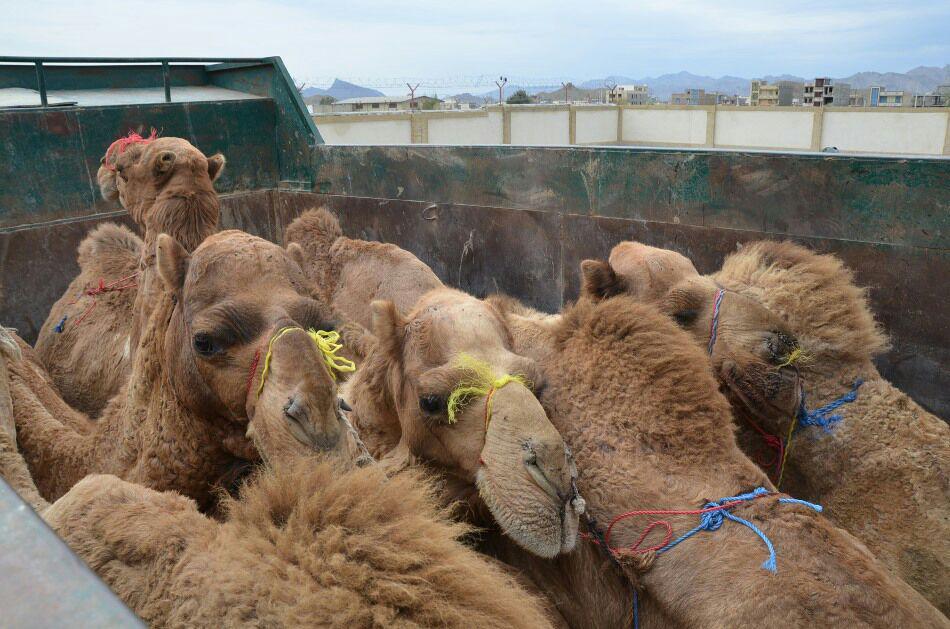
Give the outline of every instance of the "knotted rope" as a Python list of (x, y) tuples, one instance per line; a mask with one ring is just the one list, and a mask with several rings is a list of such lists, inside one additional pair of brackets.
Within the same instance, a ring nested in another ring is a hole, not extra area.
[[(97, 305), (97, 296), (105, 293), (121, 291), (128, 289), (137, 288), (137, 283), (134, 279), (138, 276), (138, 272), (132, 274), (116, 280), (106, 285), (104, 279), (100, 278), (95, 288), (87, 289), (78, 297), (66, 305), (74, 305), (84, 296), (92, 297), (92, 302), (81, 314), (75, 321), (73, 325), (78, 326), (90, 315)], [(67, 316), (64, 316), (62, 320), (53, 329), (58, 333), (64, 332)]]
[(120, 138), (113, 142), (108, 148), (103, 159), (103, 167), (111, 171), (116, 171), (115, 165), (111, 160), (113, 155), (117, 156), (123, 153), (130, 145), (137, 144), (147, 144), (157, 139), (157, 131), (152, 127), (151, 134), (145, 138), (131, 130), (128, 135)]
[(789, 430), (786, 439), (784, 451), (782, 457), (777, 484), (780, 488), (783, 477), (786, 459), (790, 450), (792, 438), (796, 429), (811, 426), (819, 426), (826, 432), (830, 433), (832, 426), (842, 420), (843, 416), (839, 414), (828, 415), (845, 404), (854, 402), (857, 398), (859, 388), (864, 382), (862, 378), (857, 378), (849, 391), (831, 402), (812, 411), (807, 410), (804, 388), (801, 393), (801, 403), (795, 421), (790, 422)]
[[(602, 537), (602, 542), (610, 553), (618, 557), (628, 554), (641, 554), (651, 552), (661, 555), (702, 531), (714, 532), (720, 528), (726, 519), (739, 523), (753, 531), (765, 543), (769, 556), (761, 567), (772, 572), (776, 572), (776, 553), (773, 545), (767, 536), (751, 522), (731, 513), (732, 509), (744, 503), (768, 496), (779, 494), (760, 487), (751, 492), (723, 498), (717, 501), (707, 503), (702, 509), (690, 510), (635, 510), (618, 515), (611, 521)], [(672, 541), (672, 526), (666, 520), (657, 520), (650, 522), (638, 538), (630, 547), (622, 548), (610, 546), (610, 538), (614, 527), (621, 521), (640, 515), (700, 515), (700, 524)], [(645, 548), (640, 548), (643, 541), (653, 529), (662, 526), (667, 530), (662, 543)], [(777, 501), (784, 504), (796, 504), (806, 506), (820, 513), (823, 509), (820, 505), (784, 496)]]
[[(337, 373), (352, 372), (356, 369), (355, 362), (336, 355), (343, 346), (339, 341), (339, 334), (335, 331), (314, 330), (312, 328), (304, 331), (314, 342), (321, 354), (332, 378), (336, 381)], [(300, 326), (286, 326), (275, 333), (269, 341), (257, 393), (258, 397), (263, 390), (266, 379), (269, 373), (274, 343), (285, 334), (294, 330), (303, 330)], [(260, 360), (260, 350), (258, 350), (253, 361), (249, 377), (249, 383), (252, 379)]]
[(451, 393), (447, 401), (448, 422), (453, 425), (457, 420), (458, 412), (475, 397), (486, 397), (485, 420), (486, 431), (491, 419), (492, 399), (495, 392), (512, 382), (516, 382), (530, 389), (528, 381), (522, 376), (507, 374), (496, 376), (491, 366), (487, 363), (467, 354), (463, 353), (458, 356), (457, 365), (465, 374), (461, 382)]

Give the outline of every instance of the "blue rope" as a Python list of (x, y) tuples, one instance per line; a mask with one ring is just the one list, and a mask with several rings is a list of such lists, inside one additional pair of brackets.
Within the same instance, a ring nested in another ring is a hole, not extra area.
[(800, 427), (815, 426), (820, 426), (825, 432), (831, 432), (831, 427), (842, 420), (843, 416), (839, 414), (828, 415), (845, 404), (851, 403), (855, 401), (857, 397), (859, 387), (864, 383), (863, 379), (858, 378), (853, 385), (850, 391), (833, 401), (817, 409), (810, 411), (807, 410), (804, 392), (802, 394), (802, 401), (798, 413), (798, 423)]
[(639, 619), (638, 606), (639, 608), (638, 593), (636, 587), (633, 587), (633, 625), (634, 629), (639, 629)]
[(54, 327), (54, 331), (59, 334), (63, 333), (65, 324), (68, 317), (68, 315), (64, 315), (64, 316), (60, 322)]
[(714, 308), (710, 331), (710, 338), (707, 349), (707, 353), (711, 355), (713, 351), (717, 338), (721, 303), (724, 295), (725, 290), (720, 288), (717, 292), (714, 305)]
[[(757, 527), (753, 523), (732, 514), (729, 509), (721, 509), (716, 511), (711, 511), (701, 514), (699, 525), (657, 551), (658, 555), (668, 551), (701, 531), (716, 531), (721, 527), (725, 519), (731, 520), (749, 528), (761, 539), (768, 549), (769, 557), (761, 566), (772, 573), (776, 572), (776, 554), (773, 545), (767, 536)], [(718, 507), (731, 502), (746, 502), (771, 493), (773, 493), (763, 487), (759, 487), (751, 492), (721, 499), (719, 501), (707, 503), (703, 509)], [(789, 498), (780, 498), (779, 502), (789, 504), (797, 504), (810, 507), (818, 512), (822, 512), (822, 506), (800, 500)]]

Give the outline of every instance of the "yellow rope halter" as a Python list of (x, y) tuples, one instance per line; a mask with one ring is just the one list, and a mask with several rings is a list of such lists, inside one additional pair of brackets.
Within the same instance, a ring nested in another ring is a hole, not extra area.
[(783, 363), (778, 366), (780, 368), (793, 365), (797, 363), (807, 364), (810, 360), (810, 356), (800, 347), (795, 347), (792, 352), (788, 355)]
[(492, 368), (488, 363), (475, 358), (468, 354), (463, 353), (458, 356), (457, 366), (466, 373), (462, 381), (451, 393), (447, 401), (448, 419), (449, 424), (457, 422), (457, 413), (469, 402), (476, 397), (487, 396), (485, 418), (485, 424), (486, 430), (491, 419), (492, 398), (496, 390), (501, 388), (512, 382), (516, 382), (530, 389), (530, 384), (524, 376), (507, 374), (496, 377)]
[[(332, 331), (315, 330), (311, 328), (305, 331), (319, 349), (331, 376), (336, 380), (336, 372), (352, 372), (356, 370), (355, 362), (336, 355), (343, 346), (339, 341), (339, 332)], [(298, 326), (287, 326), (277, 331), (269, 341), (257, 394), (259, 396), (263, 389), (270, 366), (273, 344), (285, 334), (293, 330), (304, 330)]]

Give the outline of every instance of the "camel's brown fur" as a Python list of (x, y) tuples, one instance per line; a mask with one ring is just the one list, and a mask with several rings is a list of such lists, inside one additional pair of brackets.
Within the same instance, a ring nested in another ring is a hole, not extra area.
[[(622, 295), (596, 304), (584, 300), (566, 310), (554, 337), (555, 349), (541, 364), (548, 384), (541, 399), (557, 427), (574, 451), (580, 472), (579, 487), (589, 502), (589, 511), (603, 527), (616, 515), (632, 509), (697, 509), (707, 501), (748, 491), (757, 486), (772, 488), (766, 476), (737, 449), (729, 405), (717, 388), (702, 348), (661, 313)], [(947, 619), (872, 557), (860, 543), (808, 508), (778, 504), (773, 496), (734, 508), (735, 515), (751, 520), (773, 540), (778, 554), (776, 575), (760, 567), (767, 554), (763, 543), (746, 528), (728, 521), (717, 532), (703, 532), (652, 561), (641, 556), (627, 567), (627, 574), (650, 567), (636, 578), (644, 589), (642, 626), (665, 626), (669, 619), (684, 627), (764, 625), (769, 626), (948, 626)], [(630, 607), (604, 600), (598, 577), (607, 562), (578, 561), (570, 578), (553, 570), (534, 573), (540, 588), (558, 600), (565, 616), (574, 626), (630, 626)], [(613, 532), (612, 546), (622, 548), (634, 542), (649, 519), (670, 519), (659, 515), (621, 524)], [(672, 517), (677, 535), (696, 525), (698, 517)], [(644, 545), (659, 541), (655, 530)]]
[[(207, 240), (191, 257), (172, 237), (159, 237), (156, 265), (165, 287), (149, 310), (152, 314), (135, 356), (131, 377), (92, 428), (82, 433), (58, 416), (65, 406), (60, 402), (50, 409), (48, 386), (24, 360), (11, 365), (11, 386), (19, 443), (42, 495), (53, 500), (88, 473), (106, 472), (160, 490), (175, 489), (208, 506), (213, 498), (213, 485), (236, 461), (258, 457), (245, 435), (248, 419), (262, 412), (299, 421), (308, 419), (320, 427), (308, 435), (324, 448), (335, 446), (343, 432), (335, 415), (324, 417), (318, 413), (320, 390), (314, 383), (324, 371), (322, 357), (303, 330), (292, 331), (274, 342), (270, 376), (259, 398), (254, 385), (263, 369), (263, 360), (254, 361), (255, 351), (265, 352), (272, 334), (287, 325), (326, 328), (326, 310), (307, 297), (306, 280), (296, 263), (278, 246), (239, 232), (223, 232)], [(205, 357), (197, 347), (211, 341), (213, 351)], [(256, 289), (266, 284), (267, 292)]]
[[(341, 461), (312, 459), (313, 441), (300, 438), (298, 426), (276, 415), (254, 414), (248, 431), (270, 469), (257, 475), (243, 489), (239, 499), (226, 499), (222, 507), (223, 524), (201, 515), (195, 503), (172, 492), (161, 493), (106, 475), (92, 475), (81, 481), (49, 508), (36, 491), (15, 449), (6, 448), (15, 436), (9, 414), (10, 396), (5, 394), (6, 370), (0, 362), (0, 472), (86, 562), (151, 626), (328, 626), (351, 627), (426, 626), (549, 627), (544, 608), (495, 565), (457, 542), (470, 531), (462, 525), (448, 523), (448, 513), (437, 508), (429, 482), (417, 474), (406, 472), (387, 480), (379, 467), (355, 472)], [(325, 413), (338, 414), (335, 383), (323, 365), (318, 403)], [(0, 359), (18, 360), (16, 344), (0, 331)], [(276, 365), (272, 378), (286, 377)]]
[(302, 266), (311, 280), (318, 299), (332, 305), (333, 309), (348, 322), (354, 322), (368, 329), (372, 327), (371, 301), (379, 299), (392, 301), (401, 312), (408, 312), (422, 295), (428, 291), (443, 286), (431, 269), (412, 254), (394, 245), (348, 238), (344, 236), (337, 220), (326, 208), (305, 211), (287, 227), (284, 236), (285, 243), (299, 246)]
[[(63, 296), (54, 303), (40, 331), (35, 347), (36, 353), (66, 402), (75, 409), (92, 416), (97, 415), (106, 403), (121, 387), (128, 374), (131, 363), (131, 343), (128, 335), (136, 293), (134, 289), (109, 292), (94, 296), (84, 296), (85, 291), (96, 287), (100, 279), (110, 282), (138, 273), (142, 241), (127, 228), (107, 222), (91, 231), (79, 246), (78, 255), (80, 273), (70, 284)], [(95, 307), (81, 324), (76, 323), (94, 301)], [(57, 333), (54, 328), (62, 322), (62, 333)]]
[(715, 340), (710, 339), (719, 286), (712, 279), (701, 276), (689, 260), (677, 252), (655, 248), (638, 242), (626, 241), (612, 248), (608, 261), (587, 260), (582, 263), (583, 294), (596, 300), (619, 294), (635, 296), (641, 302), (654, 304), (691, 335), (708, 352), (710, 362), (723, 390), (736, 407), (744, 407), (756, 417), (768, 421), (783, 420), (794, 415), (800, 404), (801, 385), (795, 366), (784, 365), (797, 344), (787, 325), (776, 315), (748, 296), (729, 291), (722, 294)]
[(392, 302), (373, 302), (376, 344), (348, 385), (344, 395), (354, 410), (354, 422), (372, 452), (398, 464), (417, 460), (442, 474), (455, 494), (451, 498), (468, 500), (479, 513), (487, 511), (508, 535), (531, 552), (547, 557), (569, 551), (574, 545), (578, 513), (583, 511), (583, 501), (576, 497), (572, 482), (576, 472), (561, 437), (554, 431), (532, 392), (517, 381), (491, 392), (491, 415), (486, 417), (487, 396), (474, 396), (460, 411), (455, 422), (449, 421), (446, 405), (451, 392), (469, 376), (457, 362), (464, 353), (489, 365), (495, 377), (516, 373), (538, 382), (535, 362), (512, 354), (509, 332), (498, 312), (488, 304), (453, 289), (441, 288), (426, 293), (407, 315), (400, 314)]
[[(762, 242), (751, 244), (729, 257), (715, 278), (726, 285), (753, 296), (785, 318), (812, 359), (802, 366), (808, 405), (812, 408), (824, 405), (847, 392), (858, 377), (864, 379), (856, 401), (837, 410), (844, 418), (827, 433), (818, 428), (799, 429), (789, 452), (784, 487), (808, 499), (818, 500), (827, 507), (828, 517), (860, 538), (883, 562), (945, 612), (950, 614), (950, 428), (880, 376), (870, 359), (887, 347), (886, 340), (868, 305), (866, 291), (857, 287), (852, 273), (834, 256), (820, 255), (792, 243)], [(770, 427), (779, 434), (786, 434), (788, 423)]]
[[(80, 273), (53, 307), (40, 331), (36, 345), (37, 354), (68, 404), (89, 415), (97, 416), (127, 378), (140, 333), (148, 318), (147, 304), (153, 303), (158, 280), (151, 273), (156, 239), (160, 233), (170, 234), (190, 252), (218, 227), (219, 205), (212, 183), (223, 171), (224, 159), (220, 154), (206, 157), (184, 139), (168, 137), (145, 144), (132, 144), (123, 152), (110, 155), (115, 170), (102, 166), (99, 171), (100, 189), (106, 198), (120, 200), (144, 235), (144, 242), (125, 228), (110, 224), (102, 225), (91, 232), (79, 246)], [(108, 284), (131, 277), (127, 282), (135, 288), (84, 297), (85, 292), (103, 283)], [(76, 322), (94, 302), (95, 307), (80, 324)], [(66, 319), (62, 334), (54, 331), (65, 315)]]
[(193, 502), (172, 493), (161, 494), (108, 476), (88, 476), (45, 513), (50, 524), (146, 622), (153, 626), (354, 627), (549, 627), (541, 606), (500, 570), (456, 541), (468, 532), (464, 525), (449, 523), (422, 478), (404, 473), (388, 480), (377, 466), (342, 473), (337, 463), (304, 458), (275, 465), (273, 470), (261, 474), (243, 489), (240, 500), (227, 500), (227, 520), (221, 524), (200, 515)]

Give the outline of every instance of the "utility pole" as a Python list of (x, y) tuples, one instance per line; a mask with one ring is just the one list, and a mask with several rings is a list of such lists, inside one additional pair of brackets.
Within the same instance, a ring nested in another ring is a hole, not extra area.
[(501, 76), (498, 81), (495, 81), (496, 86), (498, 86), (499, 92), (499, 104), (504, 104), (503, 93), (503, 89), (505, 85), (508, 81), (508, 77)]
[(562, 82), (561, 84), (564, 90), (564, 102), (568, 104), (568, 98), (567, 98), (569, 82), (568, 83)]
[(420, 86), (420, 82), (413, 86), (409, 83), (405, 83), (409, 89), (410, 93), (410, 110), (414, 110), (415, 100), (415, 93), (416, 89)]

